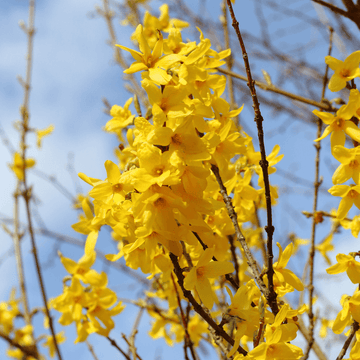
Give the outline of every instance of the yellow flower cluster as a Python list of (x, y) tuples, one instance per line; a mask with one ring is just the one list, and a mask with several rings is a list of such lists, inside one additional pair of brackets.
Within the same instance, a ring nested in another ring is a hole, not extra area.
[[(114, 327), (114, 322), (112, 317), (119, 314), (124, 308), (121, 302), (116, 303), (117, 299), (116, 293), (107, 288), (107, 275), (103, 272), (100, 274), (90, 267), (95, 263), (96, 253), (93, 251), (86, 254), (77, 262), (63, 256), (59, 253), (60, 258), (63, 265), (72, 278), (64, 278), (64, 286), (63, 293), (50, 301), (50, 306), (63, 314), (58, 321), (65, 326), (75, 322), (78, 336), (74, 343), (85, 341), (90, 334), (95, 332), (106, 337)], [(70, 285), (65, 284), (70, 280)]]
[[(360, 50), (349, 55), (343, 62), (330, 56), (325, 57), (325, 61), (334, 72), (329, 83), (329, 90), (334, 91), (339, 91), (346, 87), (350, 89), (349, 101), (337, 110), (336, 115), (316, 110), (312, 111), (327, 125), (322, 136), (314, 141), (320, 141), (330, 134), (331, 152), (334, 158), (341, 163), (332, 176), (333, 186), (328, 190), (331, 195), (342, 197), (336, 213), (336, 218), (345, 229), (351, 229), (352, 234), (357, 237), (360, 229), (359, 216), (355, 216), (352, 220), (345, 218), (353, 205), (360, 209), (360, 135), (358, 124), (360, 117), (360, 94), (354, 83), (354, 79), (360, 76)], [(339, 334), (355, 321), (360, 322), (360, 293), (357, 289), (352, 296), (343, 295), (341, 302), (342, 308), (334, 321), (322, 320), (321, 336), (326, 336), (327, 327), (331, 326), (334, 333)], [(351, 253), (347, 255), (339, 253), (336, 257), (337, 263), (327, 269), (327, 273), (334, 274), (346, 272), (352, 283), (360, 284), (360, 264), (355, 258), (360, 253)], [(355, 342), (350, 353), (350, 360), (359, 359), (360, 349), (359, 332), (357, 332)], [(354, 148), (345, 148), (346, 135), (352, 140)], [(324, 243), (323, 250), (329, 249), (332, 235)], [(350, 179), (355, 183), (348, 185), (343, 185)], [(330, 260), (325, 256), (329, 265)]]
[[(235, 125), (234, 119), (241, 113), (243, 107), (231, 109), (229, 103), (222, 97), (226, 86), (226, 78), (216, 73), (216, 68), (224, 64), (224, 59), (230, 55), (230, 49), (218, 52), (211, 48), (211, 43), (198, 28), (200, 35), (199, 42), (183, 42), (181, 30), (186, 24), (169, 20), (165, 4), (161, 9), (161, 18), (156, 18), (147, 13), (143, 25), (138, 25), (133, 37), (138, 43), (138, 51), (118, 44), (121, 49), (130, 53), (135, 61), (124, 72), (129, 75), (141, 72), (141, 84), (147, 95), (150, 107), (143, 115), (136, 99), (131, 98), (122, 106), (114, 105), (110, 112), (112, 119), (105, 125), (105, 130), (116, 134), (121, 143), (117, 152), (119, 165), (109, 160), (105, 162), (106, 177), (103, 181), (80, 173), (79, 177), (92, 187), (89, 194), (93, 202), (84, 197), (82, 201), (83, 214), (73, 229), (87, 235), (84, 259), (68, 268), (62, 257), (63, 264), (73, 276), (71, 285), (65, 287), (64, 294), (53, 302), (53, 307), (63, 312), (60, 322), (67, 324), (76, 321), (78, 328), (78, 341), (85, 340), (85, 334), (95, 331), (101, 333), (106, 331), (98, 328), (91, 313), (93, 299), (90, 292), (83, 289), (80, 280), (92, 288), (98, 287), (104, 277), (90, 272), (88, 265), (79, 272), (76, 267), (82, 262), (88, 263), (93, 255), (100, 229), (103, 225), (111, 227), (113, 239), (118, 242), (118, 253), (106, 255), (109, 260), (116, 261), (123, 257), (128, 267), (140, 270), (154, 280), (154, 290), (146, 295), (165, 301), (168, 309), (163, 312), (156, 311), (148, 305), (143, 305), (154, 319), (150, 335), (154, 338), (163, 337), (170, 344), (184, 339), (184, 327), (176, 311), (185, 297), (180, 286), (176, 283), (173, 264), (169, 257), (170, 252), (177, 256), (184, 275), (184, 289), (193, 293), (196, 300), (210, 310), (219, 305), (219, 294), (224, 288), (224, 282), (217, 281), (224, 275), (235, 272), (231, 257), (229, 237), (234, 234), (234, 228), (219, 190), (219, 186), (211, 167), (216, 166), (228, 192), (231, 196), (240, 225), (252, 248), (260, 249), (262, 245), (255, 217), (256, 209), (265, 207), (264, 179), (259, 163), (261, 156), (255, 149), (251, 138)], [(230, 355), (235, 353), (240, 341), (247, 342), (259, 328), (260, 312), (264, 312), (264, 320), (267, 330), (265, 340), (249, 354), (255, 358), (260, 354), (271, 354), (271, 359), (282, 359), (282, 353), (289, 359), (297, 359), (303, 355), (298, 347), (287, 343), (296, 337), (297, 327), (294, 323), (297, 314), (306, 310), (291, 310), (288, 305), (282, 307), (276, 319), (268, 310), (260, 310), (260, 292), (247, 274), (248, 268), (246, 261), (239, 260), (238, 279), (241, 285), (228, 310), (228, 316), (241, 320), (236, 322), (235, 344)], [(280, 245), (279, 261), (273, 265), (275, 289), (280, 296), (295, 290), (302, 291), (304, 287), (294, 273), (285, 268), (293, 252), (293, 246), (289, 245), (283, 252)], [(208, 327), (199, 316), (189, 314), (187, 328), (191, 340), (196, 347)], [(268, 156), (269, 174), (276, 172), (275, 166), (281, 159), (280, 148), (277, 144)], [(271, 186), (271, 198), (274, 205), (278, 196), (276, 188)], [(129, 108), (134, 100), (138, 115), (133, 115)], [(169, 33), (166, 40), (162, 32)]]
[[(15, 288), (10, 295), (10, 299), (6, 302), (0, 302), (0, 335), (9, 337), (12, 341), (12, 343), (21, 346), (24, 351), (26, 350), (32, 354), (37, 354), (37, 349), (33, 335), (34, 329), (32, 325), (28, 324), (21, 327), (15, 326), (15, 319), (19, 317), (25, 318), (23, 313), (22, 315), (19, 305), (20, 300), (15, 298)], [(34, 356), (26, 356), (20, 348), (14, 346), (10, 346), (6, 353), (9, 358), (18, 359), (36, 360)], [(55, 348), (53, 338), (51, 335), (43, 335), (39, 338), (47, 340), (41, 344), (43, 347), (47, 347), (49, 352), (50, 357), (54, 357), (55, 353)], [(65, 341), (64, 331), (56, 334), (57, 341), (59, 344)], [(45, 328), (48, 327), (45, 321)]]
[[(314, 141), (319, 141), (330, 135), (331, 147), (332, 154), (341, 164), (334, 173), (332, 179), (334, 186), (328, 190), (334, 196), (338, 196), (342, 198), (338, 207), (337, 216), (338, 220), (343, 220), (354, 204), (360, 210), (360, 184), (359, 180), (360, 162), (360, 130), (357, 125), (360, 118), (360, 94), (355, 85), (351, 87), (348, 103), (340, 107), (334, 115), (330, 113), (314, 110), (313, 113), (317, 116), (327, 125), (321, 137)], [(350, 87), (348, 81), (354, 82), (354, 77), (360, 77), (360, 70), (359, 66), (360, 58), (360, 51), (356, 51), (347, 57), (344, 62), (336, 59), (330, 56), (325, 57), (325, 61), (334, 72), (329, 83), (329, 89), (332, 91), (338, 91), (342, 89), (346, 86)], [(346, 135), (353, 141), (354, 148), (350, 149), (345, 147)], [(349, 185), (339, 185), (351, 179), (355, 182)], [(350, 224), (350, 228), (358, 226), (356, 222)], [(358, 234), (357, 230), (352, 232)]]

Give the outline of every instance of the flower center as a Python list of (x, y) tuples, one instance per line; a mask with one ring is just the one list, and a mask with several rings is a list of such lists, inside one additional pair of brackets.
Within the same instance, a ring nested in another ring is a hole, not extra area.
[(348, 194), (348, 198), (349, 197), (353, 199), (356, 198), (359, 194), (354, 190), (350, 190)]
[(159, 198), (154, 202), (154, 206), (157, 208), (162, 209), (166, 207), (166, 200), (163, 198)]
[(351, 160), (349, 164), (349, 167), (355, 169), (359, 167), (359, 162), (355, 159), (353, 160)]
[(158, 167), (154, 168), (153, 173), (155, 176), (159, 176), (163, 174), (163, 171), (164, 167), (162, 166), (160, 167)]
[(204, 267), (200, 267), (196, 269), (197, 278), (198, 277), (203, 277), (205, 272), (205, 271)]
[(346, 78), (350, 76), (350, 70), (348, 69), (344, 69), (340, 71), (340, 76), (343, 76), (341, 77)]
[(112, 187), (113, 193), (118, 193), (122, 191), (123, 189), (123, 188), (122, 184), (118, 183), (116, 185), (115, 183)]
[(171, 138), (172, 143), (175, 145), (181, 145), (182, 141), (181, 136), (180, 134), (174, 134)]
[(334, 131), (339, 131), (343, 130), (343, 129), (345, 122), (342, 118), (338, 118), (331, 124), (333, 125), (331, 125)]

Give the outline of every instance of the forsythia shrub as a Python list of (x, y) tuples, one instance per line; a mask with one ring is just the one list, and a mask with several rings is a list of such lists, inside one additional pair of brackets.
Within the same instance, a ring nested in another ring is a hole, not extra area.
[[(156, 301), (137, 301), (136, 305), (146, 310), (153, 321), (149, 335), (153, 338), (164, 338), (169, 345), (182, 342), (195, 360), (200, 342), (206, 340), (229, 358), (286, 360), (299, 359), (305, 354), (296, 340), (300, 328), (299, 317), (310, 310), (308, 304), (294, 310), (284, 297), (287, 293), (304, 291), (304, 283), (286, 266), (299, 247), (307, 242), (298, 238), (284, 248), (277, 242), (279, 253), (270, 270), (262, 230), (258, 228), (257, 209), (267, 208), (264, 172), (260, 165), (261, 153), (256, 151), (251, 137), (234, 121), (244, 107), (233, 109), (223, 96), (227, 78), (216, 71), (231, 54), (230, 49), (216, 51), (200, 29), (198, 41), (183, 41), (181, 30), (190, 25), (184, 21), (169, 18), (168, 5), (161, 5), (159, 19), (146, 12), (143, 24), (138, 25), (132, 37), (136, 44), (136, 50), (120, 45), (116, 46), (132, 55), (133, 61), (124, 74), (141, 73), (141, 85), (151, 106), (143, 113), (138, 97), (128, 99), (123, 106), (113, 105), (110, 111), (111, 118), (104, 127), (107, 132), (115, 134), (121, 144), (117, 150), (118, 163), (105, 160), (106, 178), (100, 180), (80, 172), (79, 177), (92, 187), (87, 196), (81, 196), (77, 205), (83, 212), (72, 229), (87, 236), (84, 254), (77, 262), (58, 254), (68, 274), (63, 281), (63, 293), (48, 302), (49, 307), (61, 313), (59, 323), (65, 326), (75, 323), (77, 334), (76, 342), (84, 342), (92, 332), (108, 338), (115, 325), (113, 318), (121, 315), (125, 307), (108, 285), (107, 273), (95, 271), (92, 267), (96, 260), (96, 250), (99, 231), (105, 225), (111, 228), (113, 240), (117, 243), (118, 253), (105, 255), (107, 259), (114, 262), (123, 258), (129, 268), (142, 271), (154, 284), (145, 296)], [(325, 139), (330, 135), (330, 152), (340, 164), (332, 176), (334, 186), (328, 190), (331, 195), (341, 197), (334, 221), (357, 237), (360, 230), (359, 215), (351, 219), (345, 217), (354, 205), (360, 209), (360, 130), (357, 123), (360, 118), (360, 95), (353, 80), (360, 75), (360, 51), (355, 51), (343, 61), (327, 56), (324, 60), (334, 72), (329, 83), (330, 91), (339, 91), (346, 87), (350, 90), (349, 100), (334, 113), (313, 110), (326, 126), (324, 132), (315, 142)], [(14, 292), (9, 301), (0, 304), (0, 327), (3, 334), (12, 338), (20, 347), (9, 349), (8, 356), (14, 358), (37, 358), (31, 324), (17, 330), (13, 320), (20, 314)], [(360, 319), (360, 290), (356, 288), (352, 296), (343, 295), (341, 302), (342, 309), (334, 321), (321, 319), (320, 335), (325, 337), (329, 327), (338, 335), (350, 326), (358, 331)], [(360, 252), (336, 255), (337, 263), (325, 270), (330, 274), (345, 272), (354, 285), (360, 284), (360, 263), (356, 259)], [(34, 159), (25, 159), (16, 151), (11, 168), (20, 181), (24, 181), (24, 172), (35, 164)], [(281, 161), (280, 146), (276, 144), (267, 158), (269, 176), (276, 171), (276, 164)], [(331, 265), (326, 252), (333, 250), (331, 235), (315, 247)], [(265, 266), (260, 270), (249, 260), (249, 251), (263, 253)], [(349, 359), (360, 359), (360, 335), (356, 332)], [(55, 355), (54, 338), (49, 335), (43, 345), (49, 348), (50, 357)], [(43, 137), (53, 130), (51, 126), (43, 130), (35, 130), (39, 148)], [(270, 186), (271, 206), (277, 205), (278, 195), (276, 186)], [(56, 335), (57, 344), (65, 340), (63, 332)], [(320, 223), (323, 216), (320, 212), (312, 215)], [(241, 236), (246, 240), (248, 248), (238, 241)], [(134, 102), (137, 114), (131, 112), (130, 107)], [(345, 147), (349, 138), (355, 147)], [(355, 184), (345, 185), (351, 179)]]

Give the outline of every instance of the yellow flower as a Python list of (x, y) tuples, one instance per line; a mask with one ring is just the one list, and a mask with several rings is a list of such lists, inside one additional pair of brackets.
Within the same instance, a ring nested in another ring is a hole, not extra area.
[(18, 152), (15, 152), (14, 157), (13, 164), (9, 165), (11, 169), (12, 169), (19, 180), (22, 181), (24, 180), (24, 172), (25, 168), (30, 168), (34, 166), (35, 164), (35, 160), (31, 158), (30, 159), (26, 159), (24, 163), (22, 158)]
[(331, 69), (335, 71), (330, 80), (328, 86), (331, 91), (336, 92), (342, 90), (346, 86), (346, 82), (360, 76), (359, 61), (360, 63), (360, 51), (356, 51), (351, 54), (343, 61), (337, 59), (331, 56), (325, 56), (325, 62)]
[(352, 221), (343, 220), (341, 223), (341, 226), (346, 229), (350, 229), (352, 234), (355, 238), (357, 238), (360, 231), (360, 216), (358, 215), (352, 219)]
[(336, 274), (341, 273), (346, 271), (349, 278), (354, 284), (359, 284), (360, 282), (360, 263), (357, 261), (355, 259), (352, 255), (338, 254), (336, 257), (337, 263), (330, 267), (326, 269), (327, 273), (330, 274)]
[(142, 24), (137, 26), (135, 33), (135, 35), (139, 44), (139, 48), (141, 52), (136, 51), (121, 45), (115, 45), (122, 49), (130, 52), (133, 57), (136, 61), (129, 68), (123, 72), (127, 74), (132, 74), (142, 70), (148, 70), (150, 79), (157, 84), (164, 85), (168, 84), (172, 77), (171, 75), (166, 72), (167, 69), (177, 62), (183, 59), (183, 56), (174, 54), (166, 55), (162, 57), (163, 49), (163, 39), (161, 34), (159, 31), (159, 39), (154, 46), (152, 52), (144, 36)]
[[(15, 330), (15, 335), (13, 339), (14, 343), (16, 343), (23, 346), (23, 347), (27, 347), (32, 348), (33, 351), (34, 349), (34, 342), (32, 334), (33, 334), (33, 329), (32, 325), (27, 325), (19, 329)], [(24, 356), (24, 353), (19, 349), (15, 349), (11, 348), (7, 350), (7, 356), (12, 357), (20, 360), (25, 358), (31, 360), (36, 359), (32, 357), (28, 357)]]
[(107, 160), (104, 165), (105, 165), (107, 176), (107, 180), (96, 183), (93, 188), (89, 193), (90, 196), (97, 200), (101, 200), (107, 202), (113, 199), (114, 203), (118, 204), (125, 200), (126, 195), (133, 190), (133, 187), (128, 180), (126, 174), (121, 174), (119, 167), (114, 163), (110, 160)]
[(71, 284), (70, 286), (65, 286), (62, 294), (55, 298), (51, 300), (50, 304), (52, 308), (62, 313), (62, 315), (58, 321), (61, 324), (65, 326), (70, 324), (75, 321), (78, 322), (85, 318), (85, 316), (82, 312), (83, 306), (86, 302), (87, 293), (85, 293), (84, 288), (77, 277), (72, 277)]
[(173, 321), (177, 322), (178, 321), (178, 317), (174, 315), (173, 311), (169, 311), (166, 313), (159, 314), (158, 312), (153, 311), (148, 308), (148, 314), (156, 320), (151, 323), (152, 327), (151, 329), (148, 333), (151, 338), (156, 339), (163, 337), (168, 345), (173, 346), (174, 342), (167, 330), (166, 327), (169, 323)]
[(54, 125), (49, 125), (48, 127), (42, 130), (36, 130), (37, 138), (37, 147), (40, 148), (41, 148), (41, 144), (42, 140), (43, 137), (49, 135), (53, 132), (54, 128), (55, 128)]
[(276, 316), (273, 323), (266, 326), (265, 334), (266, 342), (263, 342), (258, 346), (248, 353), (247, 357), (252, 360), (254, 359), (259, 360), (287, 360), (298, 359), (303, 356), (302, 350), (298, 347), (289, 343), (288, 342), (296, 338), (297, 327), (294, 323), (282, 324), (282, 323), (286, 318), (287, 314), (290, 310), (288, 305), (284, 305)]
[(15, 287), (11, 292), (9, 301), (5, 302), (0, 302), (0, 330), (8, 336), (13, 329), (14, 327), (14, 323), (13, 325), (15, 319), (20, 313), (18, 305), (19, 300), (15, 300)]
[(292, 243), (287, 246), (283, 252), (281, 245), (278, 242), (277, 245), (279, 248), (279, 256), (278, 261), (273, 264), (275, 275), (278, 279), (280, 283), (284, 286), (287, 284), (299, 291), (303, 291), (304, 287), (301, 281), (292, 271), (285, 268), (293, 252), (293, 245)]
[(331, 234), (325, 238), (321, 243), (315, 246), (315, 249), (319, 251), (321, 253), (328, 265), (331, 265), (331, 262), (327, 254), (327, 252), (332, 251), (334, 251), (334, 245), (332, 244), (333, 234)]
[(303, 351), (298, 347), (294, 345), (288, 343), (282, 342), (273, 342), (273, 340), (267, 341), (262, 343), (254, 349), (248, 353), (246, 357), (250, 360), (294, 360), (301, 358), (303, 355)]
[(357, 148), (348, 149), (340, 145), (338, 145), (333, 148), (332, 154), (341, 164), (336, 170), (333, 175), (332, 180), (335, 185), (343, 183), (352, 178), (357, 185), (360, 179), (360, 146), (356, 147)]
[(187, 89), (178, 90), (180, 89), (178, 87), (167, 85), (164, 89), (160, 89), (152, 82), (148, 79), (145, 78), (142, 82), (142, 87), (146, 90), (150, 103), (152, 106), (153, 122), (155, 126), (159, 128), (163, 126), (164, 122), (169, 126), (168, 121), (173, 123), (177, 120), (179, 121), (186, 116), (190, 115), (192, 111), (183, 101), (188, 95)]
[(121, 133), (122, 129), (126, 127), (132, 123), (135, 117), (131, 112), (129, 108), (133, 100), (133, 98), (128, 99), (123, 107), (117, 105), (113, 105), (110, 111), (110, 114), (113, 118), (106, 123), (104, 130), (108, 132), (112, 132), (116, 133), (120, 140), (123, 141), (122, 135)]
[(260, 292), (255, 284), (254, 280), (250, 280), (244, 285), (239, 288), (233, 297), (232, 294), (228, 288), (227, 289), (231, 299), (231, 304), (228, 309), (227, 313), (231, 320), (235, 321), (236, 334), (234, 338), (235, 342), (232, 348), (229, 352), (227, 356), (230, 357), (237, 351), (240, 341), (243, 336), (247, 336), (251, 337), (259, 326), (259, 309), (251, 306), (252, 301), (253, 302), (257, 303), (260, 297)]
[(342, 197), (337, 212), (337, 219), (341, 220), (345, 218), (348, 212), (354, 204), (360, 210), (360, 185), (350, 185), (352, 186), (344, 185), (335, 185), (327, 191), (334, 196), (338, 196)]
[(172, 166), (169, 159), (172, 154), (168, 151), (162, 153), (158, 147), (143, 142), (139, 147), (137, 152), (140, 164), (140, 168), (132, 170), (130, 174), (133, 180), (135, 189), (142, 192), (144, 192), (152, 185), (156, 184), (160, 186), (167, 185), (173, 185), (180, 182), (179, 175), (179, 170)]
[[(86, 313), (87, 317), (91, 323), (97, 333), (103, 336), (108, 336), (109, 332), (113, 329), (115, 325), (112, 316), (115, 316), (122, 312), (125, 307), (120, 301), (113, 308), (112, 306), (116, 303), (117, 299), (115, 292), (105, 287), (107, 283), (107, 278), (105, 272), (106, 282), (104, 286), (100, 287), (93, 287), (86, 304)], [(101, 323), (98, 321), (99, 319)]]
[(210, 281), (207, 279), (218, 277), (234, 271), (234, 267), (232, 263), (227, 261), (211, 261), (214, 254), (214, 248), (207, 248), (202, 254), (199, 259), (197, 265), (193, 267), (187, 275), (184, 281), (184, 285), (185, 289), (189, 290), (193, 290), (195, 288), (201, 300), (205, 306), (209, 309), (213, 307), (215, 296), (211, 287)]
[(331, 150), (337, 145), (344, 146), (346, 138), (345, 134), (351, 137), (354, 141), (360, 142), (360, 129), (350, 120), (354, 114), (355, 110), (355, 106), (354, 103), (349, 103), (343, 106), (336, 112), (336, 116), (330, 113), (313, 110), (313, 113), (321, 119), (327, 126), (321, 136), (313, 141), (319, 141), (331, 134), (330, 140), (331, 144)]
[[(46, 341), (41, 345), (44, 347), (48, 347), (49, 354), (52, 359), (55, 355), (55, 346), (54, 339), (52, 335), (47, 335), (46, 337)], [(59, 332), (61, 333), (56, 334), (56, 340), (58, 344), (65, 342), (66, 338), (64, 334), (66, 333), (63, 331)]]
[(248, 167), (243, 174), (235, 173), (235, 176), (225, 183), (225, 187), (230, 194), (234, 189), (234, 196), (233, 203), (239, 220), (243, 222), (248, 221), (252, 215), (255, 211), (255, 201), (257, 201), (259, 196), (258, 191), (253, 188), (250, 184), (252, 175), (251, 171)]
[(94, 270), (89, 268), (94, 264), (96, 258), (96, 254), (95, 251), (85, 254), (80, 258), (78, 262), (76, 262), (70, 258), (66, 258), (62, 256), (61, 252), (57, 252), (63, 265), (68, 273), (78, 278), (85, 283), (87, 283), (96, 286), (102, 286), (105, 282), (106, 278), (105, 273), (99, 274)]
[[(187, 22), (181, 20), (175, 19), (170, 19), (169, 12), (169, 6), (166, 4), (164, 4), (159, 7), (160, 11), (160, 15), (158, 19), (147, 11), (144, 16), (143, 27), (144, 36), (145, 36), (148, 42), (150, 47), (153, 48), (154, 44), (156, 43), (157, 39), (158, 30), (165, 32), (170, 32), (174, 26), (179, 32), (181, 29), (190, 26)], [(131, 39), (135, 38), (135, 34), (133, 34)]]
[(339, 334), (343, 332), (346, 327), (351, 324), (352, 318), (359, 322), (360, 320), (360, 291), (356, 290), (353, 296), (348, 296), (344, 294), (341, 299), (340, 302), (343, 308), (338, 314), (333, 324), (332, 329), (335, 334)]
[(196, 42), (191, 42), (183, 43), (180, 29), (173, 27), (172, 26), (169, 31), (168, 39), (164, 39), (164, 53), (167, 54), (173, 54), (186, 55), (196, 48)]
[(328, 328), (332, 328), (334, 321), (332, 320), (327, 320), (329, 319), (322, 318), (321, 321), (321, 327), (319, 331), (319, 334), (321, 338), (326, 338), (327, 336), (327, 334)]

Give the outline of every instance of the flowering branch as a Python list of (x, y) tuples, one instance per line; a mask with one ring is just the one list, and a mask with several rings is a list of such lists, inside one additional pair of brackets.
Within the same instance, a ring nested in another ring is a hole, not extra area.
[[(234, 339), (231, 338), (222, 327), (220, 327), (194, 298), (191, 293), (191, 291), (184, 289), (184, 275), (182, 274), (182, 270), (180, 266), (177, 258), (174, 254), (170, 253), (170, 258), (172, 262), (174, 267), (174, 271), (178, 279), (178, 283), (182, 290), (184, 295), (190, 302), (192, 304), (195, 311), (215, 330), (216, 334), (224, 338), (229, 344), (234, 345)], [(244, 355), (248, 352), (240, 346), (238, 348), (238, 352)]]
[[(300, 96), (278, 88), (273, 85), (269, 85), (258, 80), (254, 80), (255, 85), (260, 89), (276, 93), (287, 97), (294, 100), (317, 107), (323, 110), (330, 112), (336, 112), (337, 110), (330, 105), (324, 98), (319, 102)], [(220, 68), (215, 69), (223, 74), (228, 75), (239, 80), (248, 81), (247, 77), (236, 73), (232, 71), (227, 70)]]

